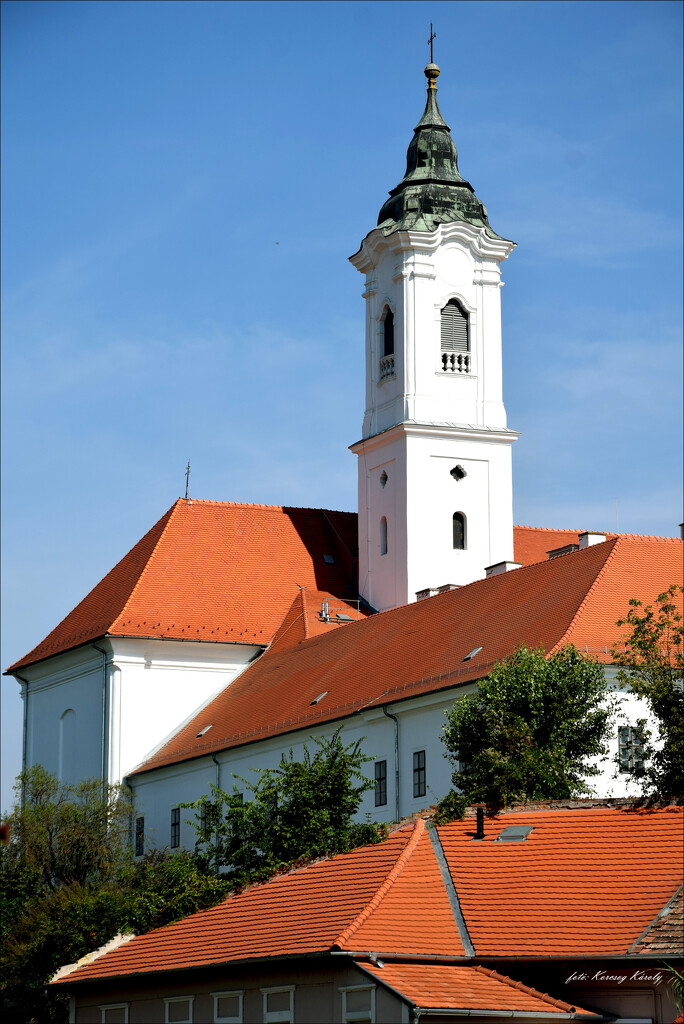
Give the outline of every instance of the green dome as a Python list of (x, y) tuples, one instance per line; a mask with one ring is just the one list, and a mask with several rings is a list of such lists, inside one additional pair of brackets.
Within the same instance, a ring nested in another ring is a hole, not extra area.
[(428, 65), (424, 72), (429, 80), (427, 100), (425, 110), (414, 131), (414, 135), (408, 148), (406, 172), (402, 180), (390, 193), (380, 212), (377, 223), (386, 235), (400, 229), (407, 230), (432, 231), (440, 223), (463, 221), (485, 228), (492, 237), (499, 238), (489, 225), (486, 208), (476, 196), (471, 185), (462, 178), (458, 169), (457, 151), (448, 126), (442, 116), (437, 103), (435, 80), (439, 70), (435, 65)]

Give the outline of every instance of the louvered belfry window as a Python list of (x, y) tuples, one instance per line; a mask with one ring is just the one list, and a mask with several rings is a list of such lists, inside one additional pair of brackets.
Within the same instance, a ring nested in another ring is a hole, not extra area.
[(469, 341), (469, 327), (468, 316), (455, 299), (451, 299), (441, 311), (441, 353), (466, 353), (470, 352)]

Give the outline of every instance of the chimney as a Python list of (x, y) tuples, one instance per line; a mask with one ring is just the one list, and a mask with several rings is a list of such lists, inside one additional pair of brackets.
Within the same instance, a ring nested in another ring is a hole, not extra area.
[(485, 568), (486, 579), (487, 578), (522, 567), (522, 563), (511, 561), (501, 561)]
[(484, 805), (476, 805), (476, 832), (473, 838), (475, 840), (483, 840), (485, 836), (484, 829)]
[(606, 535), (607, 534), (593, 531), (586, 531), (579, 534), (579, 545), (580, 549), (595, 545), (606, 541)]

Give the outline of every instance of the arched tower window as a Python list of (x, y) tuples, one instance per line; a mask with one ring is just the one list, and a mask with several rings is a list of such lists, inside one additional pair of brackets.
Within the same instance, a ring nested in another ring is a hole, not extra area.
[(387, 306), (383, 324), (383, 356), (394, 355), (394, 316), (392, 310)]
[(395, 376), (394, 353), (394, 316), (392, 311), (389, 306), (385, 306), (384, 314), (382, 324), (382, 332), (381, 353), (379, 363), (379, 381)]
[(470, 371), (470, 353), (469, 318), (467, 313), (456, 299), (451, 299), (441, 311), (441, 364), (444, 371), (466, 373)]
[(380, 520), (380, 554), (383, 555), (387, 554), (388, 548), (388, 540), (387, 519), (383, 516)]
[(466, 546), (466, 518), (464, 514), (460, 512), (456, 512), (453, 516), (453, 548), (456, 550), (465, 550)]

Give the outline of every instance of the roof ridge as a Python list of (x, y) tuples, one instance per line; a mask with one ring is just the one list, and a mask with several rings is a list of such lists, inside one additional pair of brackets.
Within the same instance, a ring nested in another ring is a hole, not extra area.
[(149, 556), (145, 562), (145, 564), (127, 598), (123, 606), (110, 625), (108, 632), (112, 632), (118, 623), (122, 618), (134, 595), (140, 586), (143, 578), (149, 569), (150, 563), (165, 535), (171, 523), (180, 504), (186, 499), (178, 498), (170, 508), (168, 519), (155, 543)]
[(372, 898), (354, 920), (335, 940), (332, 944), (332, 948), (337, 947), (342, 947), (379, 906), (407, 864), (420, 840), (425, 828), (425, 821), (420, 817), (415, 823), (413, 834), (389, 873)]
[(489, 976), (513, 988), (535, 997), (556, 1007), (567, 1010), (573, 1005), (569, 1003), (551, 996), (542, 991), (510, 977), (502, 974), (494, 969), (489, 968), (479, 965), (472, 965), (471, 969)]
[(187, 499), (179, 497), (174, 504), (175, 505), (186, 500), (188, 504), (196, 504), (220, 506), (235, 508), (247, 508), (264, 509), (276, 511), (283, 511), (286, 509), (293, 509), (298, 511), (323, 512), (330, 512), (337, 514), (352, 516), (357, 516), (359, 513), (340, 509), (332, 509), (319, 507), (297, 506), (251, 502), (234, 502), (215, 499), (187, 498)]
[[(586, 592), (579, 606), (564, 632), (558, 641), (548, 652), (547, 657), (550, 657), (561, 649), (565, 636), (566, 638), (582, 614), (586, 605), (606, 573), (609, 565), (611, 564), (621, 543), (622, 538), (618, 536), (612, 540), (604, 542), (607, 544), (612, 544), (612, 549), (607, 556), (604, 561), (592, 584)], [(573, 556), (577, 555), (580, 552), (572, 552)]]

